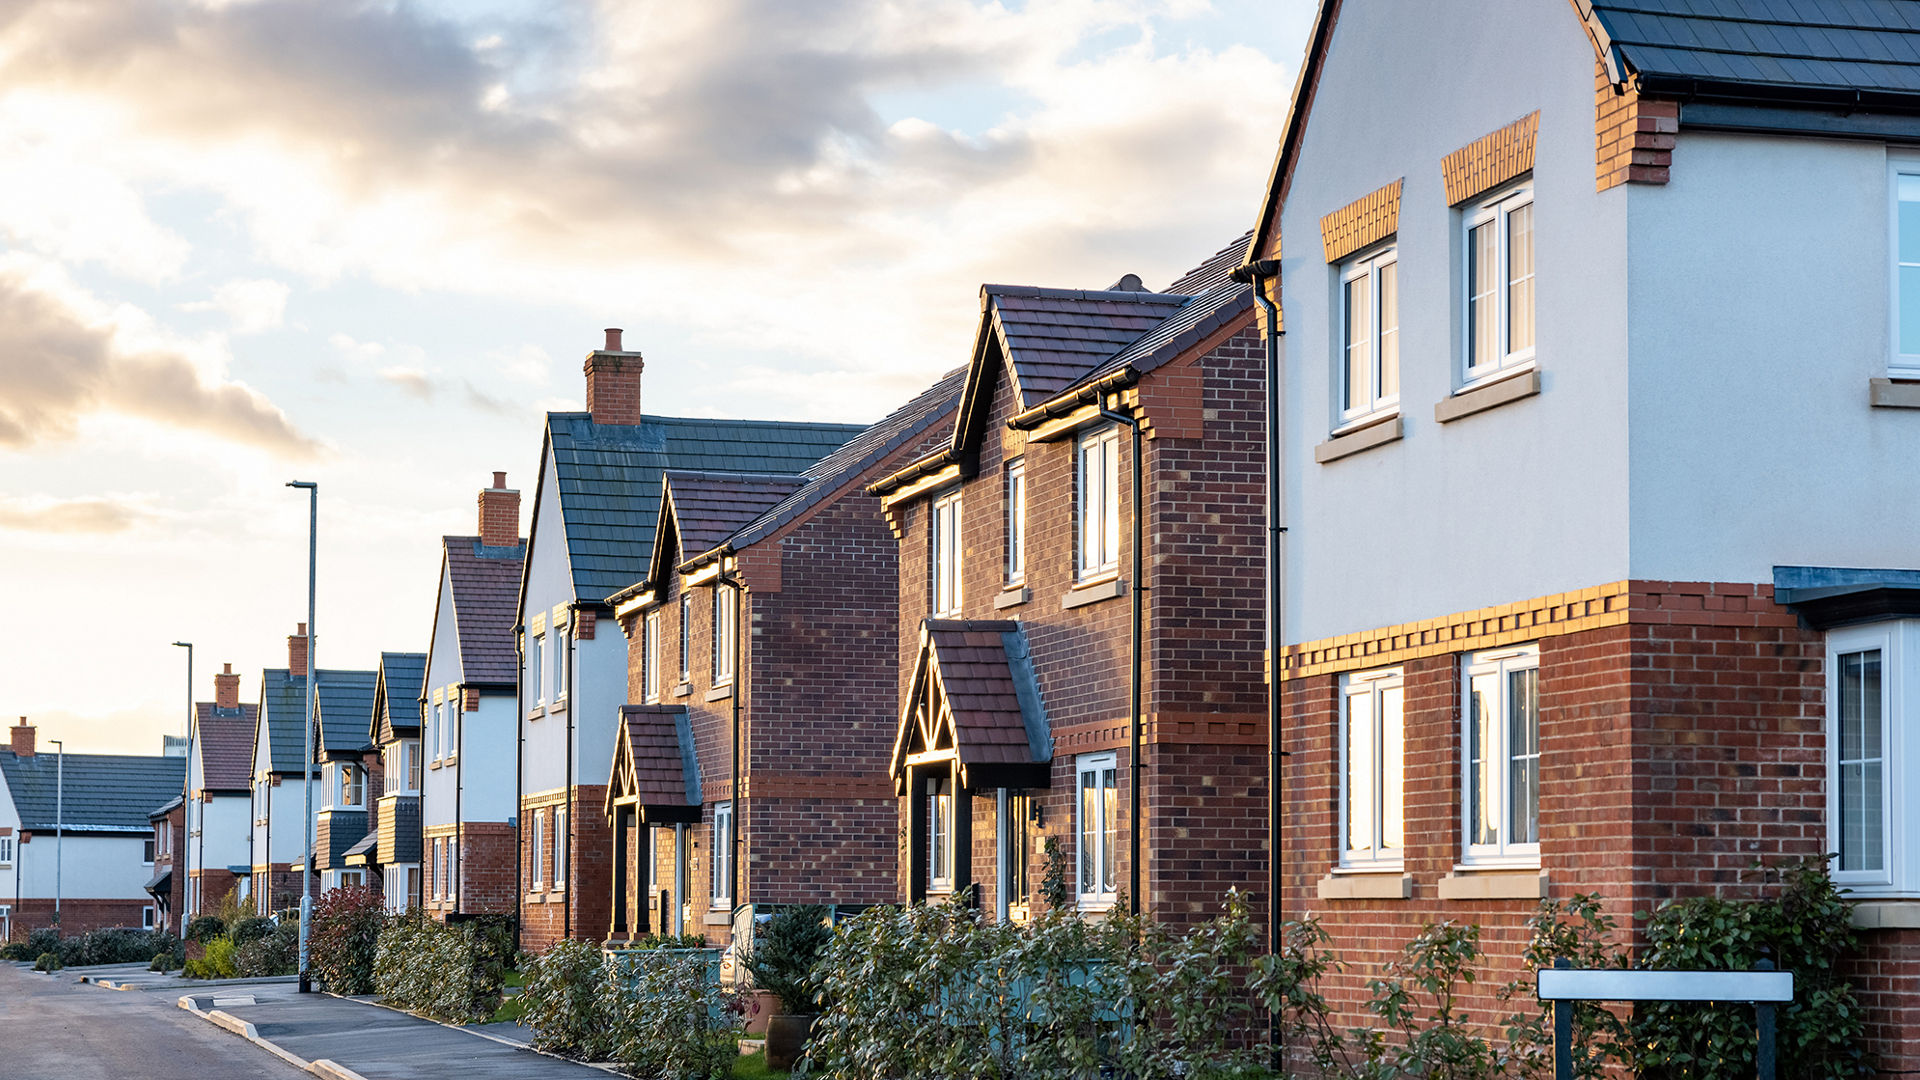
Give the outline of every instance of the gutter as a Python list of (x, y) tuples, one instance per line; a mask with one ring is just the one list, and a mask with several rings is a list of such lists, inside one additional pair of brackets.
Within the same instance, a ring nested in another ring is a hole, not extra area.
[(923, 458), (866, 486), (868, 495), (884, 496), (919, 479), (933, 474), (946, 467), (960, 462), (963, 455), (950, 446), (936, 453)]
[(1013, 416), (1006, 422), (1012, 430), (1031, 430), (1050, 420), (1067, 415), (1086, 405), (1101, 405), (1105, 395), (1134, 385), (1140, 380), (1141, 373), (1129, 365), (1082, 386), (1069, 394), (1064, 394)]

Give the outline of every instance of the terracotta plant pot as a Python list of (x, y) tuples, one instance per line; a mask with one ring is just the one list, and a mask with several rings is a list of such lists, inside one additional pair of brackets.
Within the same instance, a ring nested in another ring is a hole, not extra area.
[(752, 995), (752, 1007), (745, 1025), (745, 1033), (751, 1037), (760, 1037), (765, 1035), (770, 1018), (783, 1010), (778, 996), (765, 991), (755, 990)]
[(769, 1020), (766, 1036), (766, 1061), (769, 1068), (788, 1071), (796, 1064), (804, 1049), (815, 1015), (775, 1014)]

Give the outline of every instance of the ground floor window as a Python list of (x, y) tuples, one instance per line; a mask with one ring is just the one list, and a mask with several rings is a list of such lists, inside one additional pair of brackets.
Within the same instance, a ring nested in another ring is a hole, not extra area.
[(731, 802), (715, 804), (712, 831), (712, 855), (710, 859), (712, 874), (711, 896), (713, 908), (729, 909), (731, 905), (734, 856), (734, 808)]
[(1400, 668), (1343, 675), (1341, 699), (1342, 809), (1341, 813), (1342, 865), (1360, 868), (1391, 868), (1401, 865), (1403, 846), (1403, 723), (1404, 678)]
[(150, 905), (142, 908), (142, 929), (151, 930), (155, 928), (157, 919), (157, 912), (154, 906)]
[(1027, 915), (1030, 895), (1029, 864), (1031, 858), (1030, 837), (1028, 826), (1031, 816), (1030, 796), (1023, 790), (1007, 791), (1004, 802), (1005, 814), (1000, 826), (1003, 860), (1000, 876), (1008, 917), (1016, 921), (1024, 920)]
[(1465, 862), (1537, 864), (1539, 856), (1539, 652), (1537, 644), (1468, 654), (1464, 666), (1462, 806)]
[(1117, 820), (1117, 757), (1112, 753), (1081, 755), (1076, 761), (1079, 852), (1077, 877), (1079, 902), (1083, 906), (1101, 906), (1113, 903), (1117, 895), (1117, 850), (1119, 842)]
[(954, 862), (954, 801), (951, 778), (931, 778), (927, 783), (927, 864), (928, 889), (935, 892), (950, 891), (953, 886)]
[(1920, 807), (1914, 798), (1916, 757), (1908, 747), (1916, 729), (1908, 701), (1909, 669), (1920, 657), (1920, 620), (1898, 620), (1830, 631), (1826, 651), (1826, 711), (1828, 851), (1834, 854), (1832, 869), (1836, 882), (1855, 891), (1905, 893), (1920, 887), (1920, 831), (1907, 824)]

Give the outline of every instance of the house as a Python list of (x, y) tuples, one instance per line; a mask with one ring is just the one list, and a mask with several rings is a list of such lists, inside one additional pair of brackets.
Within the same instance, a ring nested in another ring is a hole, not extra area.
[[(288, 667), (263, 671), (253, 744), (249, 885), (257, 912), (267, 914), (298, 906), (303, 883), (294, 867), (304, 862), (306, 794), (302, 777), (319, 778), (319, 772), (304, 764), (308, 639), (306, 623), (299, 624), (296, 634), (288, 637)], [(313, 795), (315, 810), (322, 804), (322, 793), (316, 788)]]
[(612, 832), (598, 823), (628, 685), (627, 642), (614, 626), (602, 633), (598, 620), (613, 613), (606, 597), (646, 576), (665, 469), (684, 468), (792, 475), (832, 451), (861, 429), (848, 425), (678, 418), (641, 413), (642, 354), (622, 349), (619, 329), (585, 360), (587, 411), (548, 413), (515, 622), (520, 637), (519, 704), (516, 736), (520, 882), (516, 894), (523, 946), (537, 951), (563, 937), (599, 939), (610, 925), (608, 903), (613, 877)]
[(371, 887), (378, 893), (381, 883), (377, 877), (370, 880), (364, 864), (349, 864), (346, 856), (372, 834), (369, 799), (383, 784), (380, 758), (369, 736), (368, 718), (371, 714), (378, 673), (372, 670), (318, 669), (315, 687), (317, 706), (313, 727), (314, 764), (320, 768), (313, 850), (313, 869), (318, 875), (316, 886), (321, 893), (345, 886)]
[[(1865, 941), (1855, 981), (1882, 1069), (1920, 1070), (1920, 750), (1906, 736), (1920, 719), (1920, 582), (1913, 539), (1920, 531), (1920, 283), (1913, 222), (1920, 219), (1920, 69), (1895, 6), (1490, 1), (1474, 5), (1323, 3), (1248, 257), (1284, 331), (1284, 445), (1285, 913), (1318, 912), (1349, 971), (1372, 971), (1427, 921), (1479, 923), (1494, 961), (1481, 988), (1517, 975), (1525, 921), (1541, 898), (1597, 891), (1630, 939), (1643, 931), (1634, 914), (1688, 894), (1747, 895), (1755, 859), (1830, 855)], [(1331, 988), (1341, 1023), (1360, 1020), (1358, 978)], [(1478, 990), (1461, 1007), (1491, 1006)]]
[(181, 925), (231, 892), (245, 892), (241, 878), (251, 876), (249, 809), (254, 738), (260, 706), (239, 702), (240, 677), (227, 663), (215, 678), (215, 701), (197, 703), (187, 749), (187, 798), (184, 808), (185, 846), (175, 864), (184, 869), (184, 892)]
[(519, 535), (519, 491), (506, 488), (505, 473), (495, 472), (492, 485), (478, 495), (478, 535), (444, 537), (433, 630), (421, 687), (427, 764), (421, 801), (427, 870), (423, 884), (425, 909), (439, 919), (455, 914), (511, 914), (515, 909), (517, 710), (516, 614), (527, 546)]
[[(176, 796), (149, 813), (154, 847), (153, 871), (142, 891), (153, 897), (156, 928), (179, 934), (184, 927), (185, 873), (175, 873), (176, 866), (183, 871), (186, 840), (184, 794)], [(6, 928), (0, 925), (0, 941), (5, 941)]]
[(671, 469), (666, 473), (647, 577), (609, 598), (629, 645), (629, 688), (603, 810), (615, 833), (611, 937), (622, 939), (652, 932), (701, 933), (717, 944), (731, 944), (735, 917), (747, 919), (770, 904), (866, 905), (895, 899), (894, 795), (884, 769), (894, 733), (898, 554), (879, 507), (864, 486), (947, 441), (965, 369), (947, 377), (822, 459), (788, 475)]
[(158, 925), (160, 905), (146, 887), (154, 875), (159, 846), (152, 822), (152, 811), (183, 791), (185, 759), (181, 757), (38, 752), (36, 727), (23, 718), (9, 730), (10, 744), (0, 751), (0, 910), (0, 930), (22, 940), (34, 929), (55, 926), (56, 900), (59, 912), (58, 927), (66, 935), (107, 927), (152, 927)]
[(422, 906), (422, 841), (420, 797), (422, 778), (420, 713), (422, 681), (428, 657), (423, 653), (382, 652), (378, 670), (368, 735), (381, 761), (382, 781), (369, 834), (342, 856), (347, 867), (366, 867), (379, 882), (388, 911), (398, 912)]
[(1236, 243), (1156, 293), (1129, 274), (1106, 291), (986, 285), (971, 366), (950, 441), (873, 484), (899, 539), (899, 707), (888, 769), (899, 798), (899, 898), (918, 901), (968, 895), (1000, 919), (1024, 919), (1053, 897), (1090, 913), (1124, 902), (1174, 924), (1212, 916), (1231, 886), (1260, 897), (1267, 784), (1260, 592), (1248, 575), (1261, 559), (1261, 347), (1250, 289), (1228, 279), (1244, 248)]

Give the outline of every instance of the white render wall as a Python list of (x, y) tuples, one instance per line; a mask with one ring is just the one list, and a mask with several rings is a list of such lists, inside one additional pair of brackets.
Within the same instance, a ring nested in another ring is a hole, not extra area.
[[(1525, 0), (1486, 0), (1473, 4), (1346, 4), (1342, 9), (1282, 218), (1288, 474), (1287, 640), (1311, 640), (1622, 579), (1628, 572), (1627, 192), (1595, 193), (1593, 49), (1568, 6)], [(1535, 175), (1537, 357), (1544, 391), (1537, 397), (1441, 425), (1432, 411), (1457, 386), (1461, 343), (1459, 214), (1447, 206), (1440, 165), (1445, 155), (1537, 109), (1540, 113)], [(1312, 455), (1333, 427), (1338, 278), (1321, 249), (1320, 217), (1403, 177), (1398, 239), (1402, 441), (1322, 465)]]
[[(153, 864), (143, 862), (144, 841), (152, 835), (93, 835), (69, 832), (59, 841), (52, 832), (36, 833), (29, 844), (17, 845), (14, 871), (0, 873), (8, 888), (0, 903), (13, 903), (15, 875), (20, 898), (52, 898), (58, 876), (62, 897), (82, 899), (152, 900), (143, 887), (153, 874)], [(56, 860), (56, 850), (63, 850)]]
[[(570, 603), (574, 596), (564, 523), (559, 505), (557, 474), (549, 452), (543, 465), (527, 557), (527, 574), (521, 613), (522, 625), (530, 625), (535, 615), (546, 611), (549, 623), (553, 606)], [(566, 713), (522, 721), (520, 729), (524, 741), (522, 790), (528, 794), (559, 789), (567, 784), (566, 747)], [(532, 637), (529, 633), (524, 640), (529, 654), (524, 660), (520, 679), (523, 716), (531, 712), (538, 696), (533, 690), (531, 655)], [(542, 677), (551, 680), (551, 672), (542, 666)], [(575, 674), (579, 674), (585, 663), (576, 664)]]
[[(185, 842), (187, 850), (176, 858), (176, 865), (185, 867), (189, 873), (205, 867), (222, 870), (230, 866), (250, 865), (249, 836), (251, 825), (249, 818), (250, 798), (239, 794), (216, 794), (211, 803), (192, 801), (187, 804), (189, 823)], [(196, 829), (203, 835), (195, 836)]]

